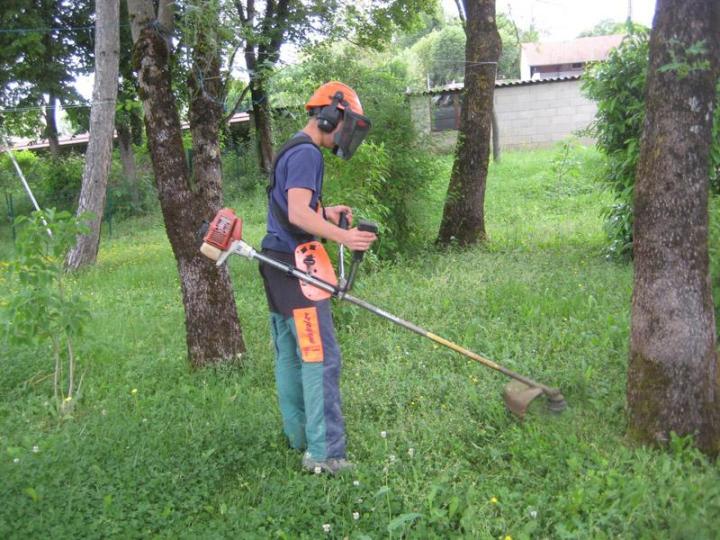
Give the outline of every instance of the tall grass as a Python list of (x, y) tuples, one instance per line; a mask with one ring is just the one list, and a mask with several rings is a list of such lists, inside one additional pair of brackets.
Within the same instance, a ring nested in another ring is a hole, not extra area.
[[(601, 208), (610, 200), (590, 178), (598, 157), (593, 151), (577, 149), (580, 175), (568, 176), (552, 168), (556, 150), (505, 153), (502, 164), (491, 166), (486, 203), (488, 244), (468, 251), (435, 252), (430, 248), (439, 220), (447, 177), (439, 178), (431, 199), (425, 202), (427, 249), (360, 277), (355, 295), (564, 391), (570, 408), (557, 417), (537, 402), (522, 423), (505, 411), (500, 394), (505, 378), (350, 305), (336, 304), (335, 320), (345, 360), (342, 383), (350, 458), (358, 464), (356, 472), (340, 478), (317, 477), (300, 472), (300, 455), (287, 448), (280, 432), (265, 302), (256, 265), (236, 258), (229, 263), (248, 350), (242, 371), (224, 369), (191, 371), (185, 358), (184, 321), (175, 264), (158, 217), (117, 223), (112, 239), (103, 241), (98, 266), (77, 277), (72, 286), (90, 298), (94, 316), (78, 355), (86, 377), (73, 419), (53, 416), (49, 356), (46, 351), (3, 349), (0, 367), (0, 538), (122, 537), (203, 538), (450, 538), (714, 538), (720, 521), (720, 477), (718, 467), (690, 448), (687, 440), (675, 439), (667, 453), (633, 446), (625, 438), (625, 381), (632, 269), (604, 259)], [(245, 236), (256, 246), (263, 235), (264, 203), (261, 193), (232, 203), (245, 220)]]

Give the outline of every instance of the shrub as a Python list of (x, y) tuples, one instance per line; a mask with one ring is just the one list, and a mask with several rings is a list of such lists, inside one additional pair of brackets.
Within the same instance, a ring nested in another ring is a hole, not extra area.
[(264, 186), (266, 182), (266, 176), (261, 172), (259, 167), (254, 134), (250, 139), (239, 144), (227, 145), (222, 154), (223, 184), (224, 195), (226, 199), (234, 199), (253, 192), (260, 186)]
[(639, 154), (639, 141), (645, 114), (644, 96), (649, 49), (647, 33), (640, 31), (625, 38), (619, 47), (611, 51), (606, 61), (597, 63), (588, 70), (584, 77), (583, 89), (590, 98), (597, 102), (598, 110), (591, 130), (596, 137), (598, 147), (607, 157), (607, 164), (603, 180), (616, 194), (617, 202), (605, 211), (606, 224), (605, 228), (610, 241), (608, 254), (619, 257), (630, 257), (632, 253), (632, 206), (636, 165)]
[[(67, 212), (58, 212), (51, 209), (45, 212), (33, 212), (31, 217), (20, 216), (15, 223), (20, 226), (15, 259), (9, 264), (10, 284), (10, 293), (5, 306), (5, 340), (40, 350), (49, 342), (55, 368), (53, 381), (54, 397), (59, 410), (65, 412), (71, 409), (80, 386), (75, 375), (76, 340), (90, 316), (83, 299), (67, 290), (63, 257), (74, 243), (78, 234), (86, 234), (90, 230), (82, 223), (90, 219), (88, 214), (76, 218)], [(67, 364), (67, 370), (63, 373), (62, 364)]]
[[(83, 157), (73, 153), (57, 157), (52, 157), (48, 155), (37, 155), (29, 151), (22, 151), (14, 153), (19, 165), (38, 202), (41, 207), (54, 207), (65, 210), (73, 210), (76, 205), (82, 180), (84, 161)], [(23, 189), (13, 165), (7, 156), (2, 156), (0, 182), (7, 191), (14, 193), (22, 193)], [(30, 202), (19, 205), (18, 212), (30, 212), (32, 208)]]
[[(603, 180), (615, 193), (617, 202), (605, 211), (605, 229), (610, 241), (607, 251), (611, 257), (632, 258), (632, 237), (635, 172), (639, 155), (641, 137), (645, 114), (645, 104), (644, 100), (649, 50), (648, 33), (642, 29), (624, 38), (620, 46), (610, 52), (607, 60), (596, 64), (589, 69), (584, 76), (583, 90), (593, 100), (597, 102), (598, 110), (591, 131), (596, 136), (598, 148), (608, 157)], [(720, 163), (720, 114), (716, 106), (714, 119), (710, 179), (712, 188), (715, 193), (719, 192), (718, 168)]]

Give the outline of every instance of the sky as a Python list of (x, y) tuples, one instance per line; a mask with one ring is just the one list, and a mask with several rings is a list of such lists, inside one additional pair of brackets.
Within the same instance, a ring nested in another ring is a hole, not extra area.
[[(589, 30), (602, 20), (609, 19), (623, 23), (627, 17), (629, 3), (632, 7), (632, 20), (650, 28), (655, 9), (656, 0), (496, 0), (496, 11), (510, 15), (520, 28), (527, 28), (533, 23), (540, 32), (541, 41), (562, 41), (572, 39), (585, 30)], [(456, 13), (455, 0), (443, 0), (446, 13)]]

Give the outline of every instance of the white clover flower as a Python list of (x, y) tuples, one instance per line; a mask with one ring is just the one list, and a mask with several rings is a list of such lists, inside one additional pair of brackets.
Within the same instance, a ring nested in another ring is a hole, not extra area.
[(408, 456), (412, 458), (413, 457), (414, 457), (415, 452), (414, 448), (409, 448), (407, 454), (408, 452)]
[(389, 458), (390, 463), (394, 463), (396, 460), (397, 459), (395, 455), (390, 453)]
[(39, 451), (40, 450), (38, 445), (34, 445), (32, 448), (32, 452), (34, 453), (38, 453)]
[(318, 475), (322, 473), (322, 469), (319, 465), (314, 467), (314, 474)]
[(358, 487), (360, 484), (359, 480), (354, 480), (353, 482), (353, 486), (354, 486)]
[(387, 432), (385, 431), (381, 431), (380, 434), (381, 438), (386, 438), (387, 436)]
[(323, 531), (326, 533), (330, 533), (331, 529), (331, 525), (326, 523), (322, 525)]
[(13, 463), (15, 463), (16, 464), (20, 462), (20, 459), (16, 457), (16, 458), (13, 459)]
[(531, 510), (529, 513), (530, 517), (534, 519), (537, 518), (537, 511), (535, 510)]
[(354, 520), (359, 520), (360, 516), (359, 512), (354, 512), (353, 511), (352, 516)]

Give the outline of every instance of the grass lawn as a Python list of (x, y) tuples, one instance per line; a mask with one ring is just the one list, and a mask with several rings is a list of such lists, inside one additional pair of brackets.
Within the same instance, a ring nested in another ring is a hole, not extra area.
[[(580, 175), (562, 174), (551, 165), (557, 151), (505, 152), (502, 163), (491, 167), (486, 200), (487, 245), (470, 250), (441, 253), (429, 248), (360, 276), (355, 295), (532, 377), (561, 388), (570, 407), (561, 415), (552, 415), (538, 399), (523, 423), (506, 412), (500, 394), (506, 378), (351, 305), (335, 305), (336, 325), (344, 357), (342, 387), (350, 458), (358, 464), (355, 472), (335, 479), (301, 473), (299, 454), (287, 448), (281, 434), (266, 305), (256, 265), (238, 257), (229, 261), (247, 348), (243, 369), (190, 370), (185, 355), (184, 320), (175, 263), (158, 216), (115, 223), (112, 239), (104, 239), (97, 266), (74, 279), (72, 286), (90, 300), (93, 317), (78, 347), (84, 384), (72, 418), (58, 418), (52, 403), (52, 362), (49, 350), (1, 349), (0, 367), (0, 538), (514, 538), (717, 538), (720, 521), (720, 470), (678, 438), (663, 452), (635, 446), (625, 438), (625, 389), (632, 268), (604, 259), (601, 208), (611, 200), (589, 177), (597, 158), (592, 150), (576, 150)], [(245, 238), (257, 246), (263, 234), (264, 200), (262, 191), (232, 204), (245, 219)], [(429, 240), (438, 225), (447, 177), (440, 179), (421, 209)], [(0, 256), (13, 253), (7, 229), (0, 229)]]

